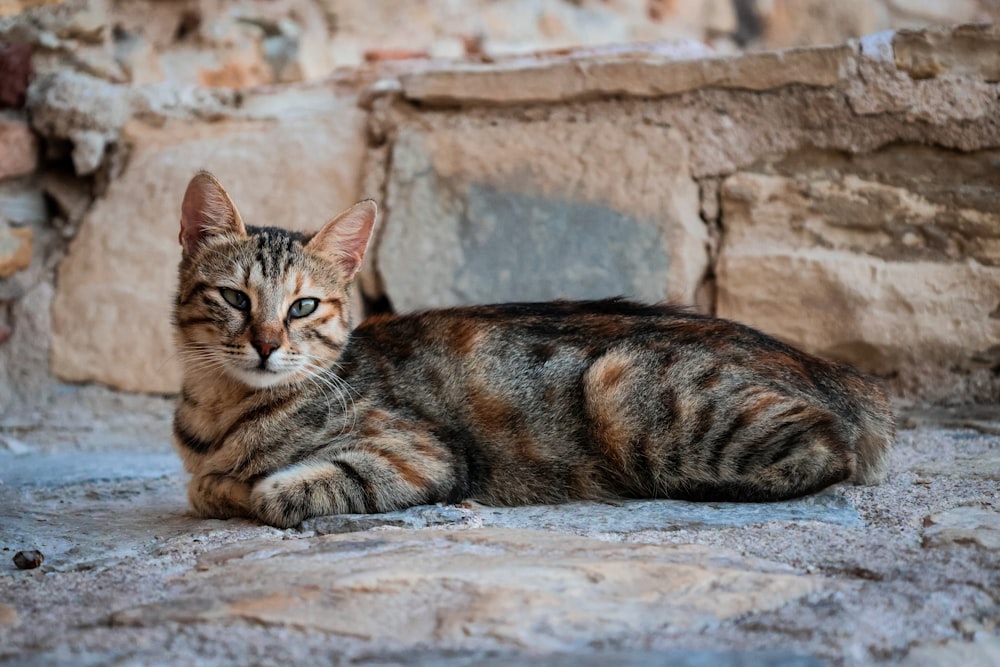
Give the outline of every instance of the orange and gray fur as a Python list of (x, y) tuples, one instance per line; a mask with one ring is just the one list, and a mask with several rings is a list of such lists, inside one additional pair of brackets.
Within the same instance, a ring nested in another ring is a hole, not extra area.
[(349, 295), (375, 223), (376, 204), (365, 200), (333, 219), (314, 235), (245, 225), (227, 193), (211, 175), (200, 172), (191, 182), (183, 200), (180, 238), (183, 250), (174, 314), (177, 342), (183, 365), (183, 387), (174, 422), (175, 443), (191, 476), (188, 499), (202, 517), (251, 517), (275, 526), (293, 526), (314, 515), (389, 511), (416, 505), (469, 499), (499, 505), (554, 503), (573, 499), (670, 498), (703, 500), (774, 501), (809, 494), (838, 482), (877, 483), (884, 477), (894, 430), (890, 409), (880, 388), (855, 370), (811, 356), (746, 326), (664, 305), (648, 306), (620, 300), (489, 305), (373, 317), (354, 328), (348, 314)]

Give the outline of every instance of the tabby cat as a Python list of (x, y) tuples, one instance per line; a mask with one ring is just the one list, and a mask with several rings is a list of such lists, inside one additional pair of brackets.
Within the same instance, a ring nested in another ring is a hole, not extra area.
[(407, 315), (377, 315), (353, 329), (347, 308), (353, 280), (362, 262), (376, 217), (376, 204), (365, 200), (330, 221), (315, 235), (245, 225), (231, 199), (215, 178), (202, 171), (191, 180), (183, 200), (180, 236), (183, 251), (173, 318), (183, 369), (183, 388), (174, 421), (175, 442), (190, 474), (189, 500), (201, 517), (250, 517), (275, 526), (290, 527), (313, 515), (384, 512), (421, 504), (473, 499), (486, 504), (505, 505), (623, 497), (772, 501), (806, 495), (838, 482), (877, 483), (883, 478), (895, 427), (883, 391), (853, 369), (813, 357), (745, 326), (666, 305), (648, 306), (620, 300), (510, 304), (443, 309)]

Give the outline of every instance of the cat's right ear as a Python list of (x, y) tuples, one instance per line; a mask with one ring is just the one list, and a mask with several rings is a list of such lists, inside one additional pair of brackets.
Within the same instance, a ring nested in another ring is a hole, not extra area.
[(179, 239), (186, 253), (193, 253), (207, 237), (224, 234), (246, 235), (246, 230), (241, 217), (234, 203), (217, 179), (208, 172), (202, 171), (194, 176), (187, 187), (182, 204)]

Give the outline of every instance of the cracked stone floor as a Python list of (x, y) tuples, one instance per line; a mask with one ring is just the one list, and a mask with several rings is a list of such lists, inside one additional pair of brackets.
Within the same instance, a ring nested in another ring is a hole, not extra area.
[[(493, 666), (546, 665), (814, 666), (878, 664), (996, 666), (1000, 659), (1000, 415), (993, 411), (909, 410), (903, 418), (889, 482), (879, 487), (840, 487), (801, 501), (761, 505), (700, 504), (654, 501), (536, 507), (431, 506), (385, 515), (323, 517), (287, 531), (243, 521), (203, 521), (188, 514), (184, 497), (185, 476), (169, 442), (171, 402), (163, 399), (122, 395), (99, 389), (64, 387), (47, 403), (0, 418), (0, 665), (163, 665), (284, 664)], [(13, 554), (32, 548), (45, 554), (41, 568), (18, 570)]]

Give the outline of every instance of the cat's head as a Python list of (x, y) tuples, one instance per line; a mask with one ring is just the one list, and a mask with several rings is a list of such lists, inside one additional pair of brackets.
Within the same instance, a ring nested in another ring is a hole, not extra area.
[(183, 249), (173, 320), (180, 354), (187, 370), (222, 374), (252, 388), (267, 388), (307, 381), (322, 382), (324, 372), (341, 355), (350, 331), (348, 304), (353, 279), (360, 268), (375, 221), (377, 209), (373, 200), (362, 201), (325, 224), (314, 236), (275, 228), (245, 226), (236, 206), (220, 183), (211, 175), (202, 171), (191, 180), (183, 199), (179, 239)]

